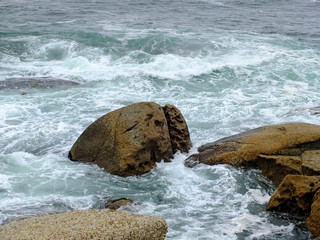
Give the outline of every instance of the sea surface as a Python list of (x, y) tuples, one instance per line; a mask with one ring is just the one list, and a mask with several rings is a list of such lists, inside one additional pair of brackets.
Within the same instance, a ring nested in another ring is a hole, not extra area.
[[(302, 240), (312, 238), (303, 221), (295, 219), (289, 215), (276, 215), (265, 211), (265, 207), (275, 187), (256, 170), (236, 168), (224, 165), (210, 166), (202, 165), (192, 168), (184, 167), (184, 160), (201, 145), (234, 134), (264, 125), (291, 122), (319, 123), (319, 116), (312, 108), (320, 105), (320, 0), (315, 0), (140, 0), (0, 0), (0, 82), (10, 78), (44, 77), (74, 81), (81, 85), (52, 88), (0, 89), (0, 224), (10, 219), (48, 213), (69, 211), (79, 209), (102, 208), (107, 200), (120, 197), (129, 197), (137, 204), (129, 211), (146, 215), (157, 215), (165, 218), (170, 228), (166, 239), (193, 240), (234, 240), (239, 239)], [(162, 105), (173, 104), (181, 110), (189, 126), (193, 147), (188, 154), (177, 153), (171, 163), (159, 163), (157, 168), (142, 176), (124, 178), (108, 174), (96, 166), (70, 161), (67, 157), (70, 148), (85, 128), (99, 117), (113, 110), (139, 101), (153, 101)]]

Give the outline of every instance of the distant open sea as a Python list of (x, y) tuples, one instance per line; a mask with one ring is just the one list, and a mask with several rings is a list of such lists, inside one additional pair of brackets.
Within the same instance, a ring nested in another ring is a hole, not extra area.
[[(199, 145), (264, 125), (288, 122), (305, 122), (319, 124), (319, 115), (312, 114), (308, 108), (320, 105), (320, 0), (312, 0), (130, 0), (0, 0), (0, 82), (8, 78), (45, 77), (76, 81), (82, 85), (74, 87), (35, 89), (0, 89), (0, 224), (11, 218), (81, 209), (102, 208), (107, 200), (120, 197), (129, 197), (137, 203), (132, 212), (147, 215), (157, 215), (166, 219), (169, 229), (166, 239), (197, 240), (248, 240), (252, 239), (279, 240), (299, 240), (312, 239), (303, 221), (299, 221), (288, 215), (275, 215), (265, 211), (265, 207), (275, 187), (256, 170), (241, 169), (223, 165), (212, 166), (200, 165), (194, 168), (186, 168), (183, 163), (186, 157), (196, 152)], [(96, 166), (70, 161), (67, 157), (70, 148), (85, 128), (99, 117), (113, 110), (140, 101), (153, 101), (162, 105), (172, 104), (179, 108), (187, 121), (194, 146), (189, 154), (177, 153), (171, 163), (159, 163), (157, 167), (143, 176), (122, 178), (108, 174)]]

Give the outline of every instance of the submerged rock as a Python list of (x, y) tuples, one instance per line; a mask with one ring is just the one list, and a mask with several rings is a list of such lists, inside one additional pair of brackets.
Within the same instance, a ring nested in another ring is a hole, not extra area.
[(35, 88), (49, 88), (67, 86), (76, 86), (80, 84), (78, 83), (73, 81), (58, 79), (43, 77), (37, 77), (33, 78), (11, 78), (4, 80), (0, 81), (0, 90), (5, 89), (16, 89)]
[(54, 214), (11, 222), (0, 227), (0, 239), (3, 240), (21, 239), (28, 240), (33, 240), (48, 239), (52, 240), (71, 239), (83, 240), (92, 239), (125, 239), (129, 240), (142, 239), (155, 239), (160, 240), (165, 238), (168, 226), (164, 219), (154, 216), (145, 216), (136, 214), (132, 214), (111, 210), (80, 210), (66, 213)]
[(131, 204), (133, 204), (133, 200), (128, 198), (121, 198), (117, 199), (110, 200), (105, 204), (105, 208), (111, 209), (115, 210), (128, 205)]
[[(189, 130), (181, 131), (184, 136), (178, 138), (179, 132), (172, 141), (170, 134), (170, 129), (163, 108), (158, 104), (151, 102), (140, 102), (111, 112), (101, 117), (89, 126), (81, 135), (74, 144), (69, 153), (70, 160), (94, 163), (103, 168), (109, 173), (124, 176), (139, 175), (148, 172), (156, 166), (156, 162), (165, 161), (169, 161), (173, 156), (174, 151), (178, 150), (185, 151), (189, 150), (191, 143), (189, 135), (185, 132)], [(179, 128), (178, 124), (174, 124), (175, 128)], [(181, 113), (178, 119), (183, 119)], [(181, 124), (185, 124), (184, 120)]]
[(320, 126), (306, 123), (287, 123), (289, 124), (272, 125), (262, 127), (219, 140), (215, 142), (203, 145), (198, 149), (199, 153), (191, 156), (185, 161), (185, 165), (191, 167), (198, 163), (202, 163), (211, 165), (220, 164), (229, 164), (235, 166), (243, 166), (256, 167), (262, 170), (262, 174), (272, 180), (274, 184), (278, 185), (287, 174), (300, 174), (309, 175), (320, 174), (320, 162), (316, 159), (320, 159)]
[(317, 106), (313, 107), (308, 107), (302, 108), (304, 107), (294, 109), (288, 112), (284, 115), (284, 116), (288, 117), (287, 116), (304, 115), (308, 114), (311, 115), (319, 115), (320, 113), (320, 106)]

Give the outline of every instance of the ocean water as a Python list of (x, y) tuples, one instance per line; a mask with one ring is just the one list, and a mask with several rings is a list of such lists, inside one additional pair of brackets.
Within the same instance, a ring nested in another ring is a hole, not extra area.
[[(44, 77), (64, 79), (79, 82), (80, 86), (37, 89), (0, 89), (0, 224), (12, 218), (79, 209), (102, 208), (107, 200), (120, 197), (131, 197), (137, 204), (129, 211), (146, 215), (157, 215), (165, 218), (169, 226), (167, 239), (249, 239), (310, 239), (311, 235), (306, 229), (305, 224), (289, 215), (275, 215), (265, 211), (265, 207), (275, 187), (256, 170), (234, 168), (226, 165), (210, 166), (200, 165), (194, 168), (185, 167), (183, 161), (202, 144), (263, 125), (287, 122), (298, 122), (319, 123), (319, 117), (311, 108), (320, 105), (320, 1), (316, 0), (201, 0), (148, 0), (73, 0), (63, 1), (33, 0), (0, 0), (0, 82), (9, 78), (32, 77)], [(179, 108), (187, 121), (194, 146), (188, 154), (177, 153), (171, 163), (159, 163), (157, 168), (142, 176), (124, 178), (110, 175), (94, 165), (72, 162), (67, 157), (69, 149), (86, 127), (99, 117), (113, 110), (140, 101), (154, 101), (162, 105), (173, 104)]]

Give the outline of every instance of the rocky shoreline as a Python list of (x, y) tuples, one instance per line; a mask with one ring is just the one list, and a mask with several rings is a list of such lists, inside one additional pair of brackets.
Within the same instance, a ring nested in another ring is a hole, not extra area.
[(234, 166), (252, 167), (260, 169), (262, 174), (271, 180), (278, 187), (271, 197), (266, 210), (278, 212), (283, 212), (304, 217), (308, 228), (312, 234), (313, 238), (320, 237), (320, 126), (318, 125), (303, 123), (286, 123), (288, 124), (271, 125), (262, 127), (221, 139), (217, 141), (203, 145), (198, 148), (199, 153), (192, 155), (185, 160), (185, 166), (192, 167), (200, 163), (211, 165), (222, 164), (228, 164)]
[[(320, 126), (306, 123), (286, 123), (288, 124), (271, 125), (258, 128), (202, 145), (198, 149), (198, 153), (192, 155), (185, 160), (185, 166), (192, 167), (200, 163), (209, 165), (226, 164), (238, 167), (244, 167), (257, 168), (278, 187), (274, 192), (266, 208), (267, 211), (282, 212), (305, 218), (307, 227), (315, 238), (320, 237)], [(170, 161), (176, 151), (188, 152), (192, 145), (187, 125), (180, 111), (172, 105), (161, 106), (152, 102), (143, 102), (127, 106), (102, 116), (88, 127), (74, 144), (69, 154), (70, 160), (96, 164), (109, 173), (119, 175), (123, 177), (143, 174), (156, 167), (156, 163), (162, 160)], [(149, 217), (110, 210), (83, 210), (66, 213), (56, 214), (16, 221), (0, 226), (0, 239), (7, 239), (156, 239), (164, 239), (167, 232), (167, 225), (164, 219), (156, 217)], [(116, 209), (123, 205), (134, 203), (131, 199), (122, 198), (110, 201), (106, 204), (107, 208)]]

